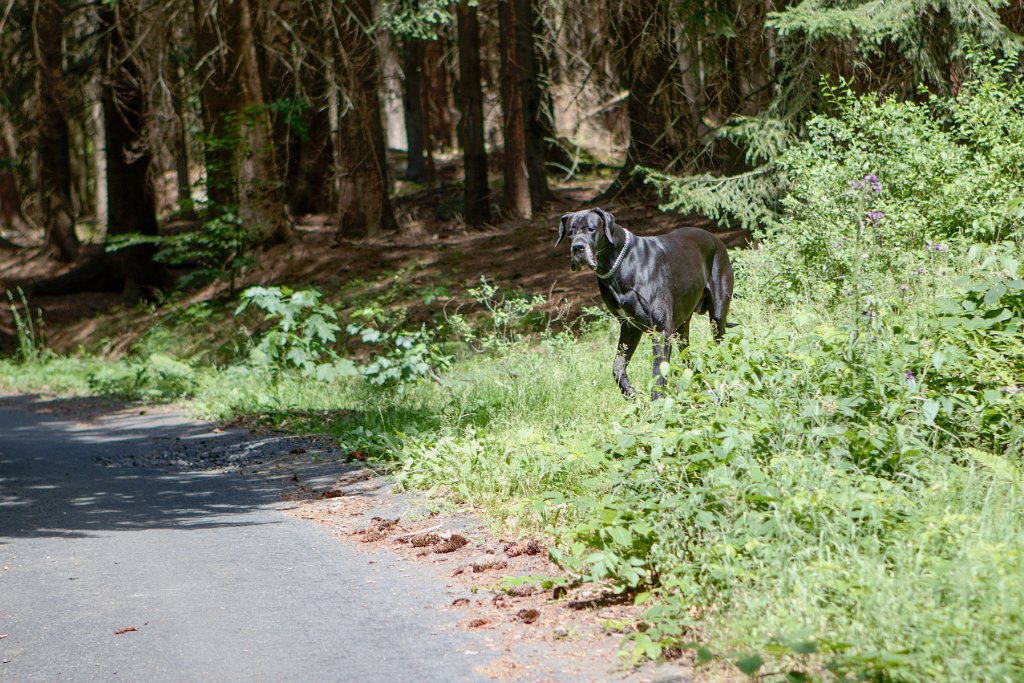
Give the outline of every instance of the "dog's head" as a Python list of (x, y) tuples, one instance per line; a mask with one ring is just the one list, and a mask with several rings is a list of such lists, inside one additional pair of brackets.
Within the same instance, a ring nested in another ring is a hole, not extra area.
[(567, 213), (561, 217), (558, 239), (555, 244), (556, 248), (563, 238), (569, 237), (570, 243), (571, 267), (573, 271), (580, 271), (585, 264), (593, 270), (597, 269), (597, 256), (612, 239), (612, 227), (615, 220), (613, 215), (600, 208), (595, 208), (581, 211)]

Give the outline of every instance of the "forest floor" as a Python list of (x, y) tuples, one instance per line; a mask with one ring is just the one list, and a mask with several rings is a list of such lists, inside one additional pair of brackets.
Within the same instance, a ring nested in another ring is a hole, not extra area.
[[(429, 321), (440, 306), (450, 313), (466, 302), (466, 290), (484, 278), (503, 291), (545, 296), (555, 320), (572, 321), (583, 307), (600, 304), (592, 278), (568, 270), (567, 247), (553, 248), (562, 213), (596, 205), (595, 200), (611, 179), (595, 175), (552, 184), (554, 199), (531, 220), (505, 220), (478, 230), (467, 228), (456, 211), (461, 201), (461, 186), (450, 182), (432, 190), (401, 182), (395, 208), (400, 228), (397, 232), (363, 240), (337, 239), (330, 215), (297, 216), (292, 242), (270, 247), (254, 255), (255, 265), (243, 271), (235, 290), (254, 284), (288, 285), (294, 288), (316, 287), (337, 305), (335, 293), (345, 288), (353, 293), (357, 303), (398, 285), (404, 292), (431, 292), (435, 295), (395, 302), (407, 308), (407, 319), (413, 323)], [(125, 304), (117, 292), (84, 292), (55, 296), (32, 296), (30, 306), (42, 319), (48, 346), (61, 353), (79, 349), (121, 356), (158, 317), (202, 301), (220, 301), (233, 305), (226, 281), (218, 281), (175, 298), (169, 306), (152, 308)], [(630, 197), (601, 203), (623, 226), (640, 235), (660, 234), (683, 225), (695, 225), (718, 232), (729, 247), (746, 246), (751, 236), (745, 231), (719, 231), (711, 221), (699, 216), (684, 217), (659, 211), (656, 200)], [(38, 245), (15, 252), (0, 250), (0, 290), (58, 275), (72, 266), (57, 263)], [(15, 338), (10, 312), (0, 310), (0, 349), (10, 348)]]

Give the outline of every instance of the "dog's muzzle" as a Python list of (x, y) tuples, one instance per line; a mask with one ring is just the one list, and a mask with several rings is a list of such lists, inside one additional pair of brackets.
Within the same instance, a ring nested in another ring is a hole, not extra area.
[(571, 271), (580, 271), (585, 265), (596, 271), (597, 263), (590, 245), (583, 243), (574, 243), (571, 247)]

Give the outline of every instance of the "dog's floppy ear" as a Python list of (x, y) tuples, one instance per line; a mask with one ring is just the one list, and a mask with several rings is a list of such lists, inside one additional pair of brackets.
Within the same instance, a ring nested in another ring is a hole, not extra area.
[(604, 229), (605, 239), (611, 243), (612, 238), (612, 232), (611, 230), (615, 220), (614, 216), (600, 207), (597, 207), (593, 210), (601, 216), (604, 222)]
[(570, 217), (571, 213), (566, 213), (561, 217), (560, 221), (559, 232), (558, 237), (554, 246), (557, 247), (562, 240), (565, 236), (566, 230), (566, 223), (568, 218)]

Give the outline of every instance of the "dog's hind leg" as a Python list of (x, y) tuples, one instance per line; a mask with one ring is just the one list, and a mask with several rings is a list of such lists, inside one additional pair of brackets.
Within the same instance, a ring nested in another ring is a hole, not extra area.
[(653, 374), (655, 378), (655, 388), (652, 392), (652, 398), (656, 399), (661, 397), (660, 389), (666, 386), (667, 382), (663, 368), (663, 363), (666, 367), (670, 361), (674, 332), (671, 326), (667, 332), (655, 331), (653, 343)]
[(710, 304), (708, 312), (713, 328), (715, 341), (720, 342), (723, 338), (728, 325), (727, 318), (733, 292), (734, 278), (733, 270), (723, 249), (720, 253), (716, 254), (712, 278), (710, 284)]
[(631, 398), (636, 395), (626, 372), (627, 366), (634, 353), (644, 331), (620, 320), (620, 331), (616, 355), (613, 365), (613, 374), (624, 396)]
[(727, 318), (729, 306), (729, 299), (727, 298), (720, 301), (716, 300), (709, 312), (709, 316), (714, 332), (714, 338), (716, 342), (721, 342), (724, 336), (727, 327), (730, 326), (727, 322)]
[(675, 337), (676, 343), (680, 351), (681, 351), (688, 347), (689, 345), (690, 323), (692, 319), (692, 313), (682, 324), (677, 327)]

